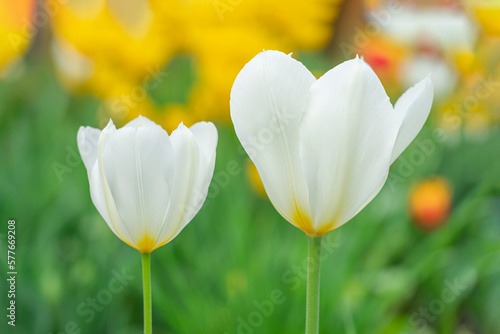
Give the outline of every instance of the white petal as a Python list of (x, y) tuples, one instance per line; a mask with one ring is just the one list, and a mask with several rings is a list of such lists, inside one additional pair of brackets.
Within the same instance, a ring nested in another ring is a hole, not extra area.
[(315, 81), (314, 76), (299, 62), (295, 60), (290, 56), (276, 51), (266, 51), (259, 54), (246, 64), (237, 77), (232, 88), (230, 101), (231, 117), (238, 137), (244, 148), (256, 166), (270, 200), (283, 217), (309, 234), (311, 230), (309, 212), (308, 192), (300, 161), (299, 145), (299, 128), (305, 109), (308, 90)]
[(106, 200), (106, 196), (104, 191), (104, 187), (100, 171), (99, 164), (96, 163), (89, 177), (91, 198), (96, 208), (100, 214), (106, 222), (110, 228), (120, 239), (125, 240), (130, 244), (132, 242), (121, 226), (121, 221), (116, 211), (116, 207), (114, 206), (114, 202), (111, 197), (110, 205), (113, 209), (115, 219), (111, 220), (111, 216), (108, 212), (108, 204)]
[(216, 127), (211, 122), (199, 122), (190, 127), (190, 129), (194, 137), (200, 153), (197, 175), (193, 190), (188, 203), (188, 210), (183, 219), (183, 228), (194, 217), (201, 208), (207, 196), (209, 186), (214, 172), (218, 135)]
[(104, 147), (103, 160), (104, 172), (107, 183), (121, 220), (136, 247), (142, 252), (149, 252), (153, 250), (153, 246), (165, 220), (170, 198), (170, 192), (174, 174), (174, 157), (168, 134), (158, 125), (145, 124), (137, 127), (127, 126), (115, 131), (109, 138)]
[(138, 117), (128, 122), (124, 127), (133, 127), (135, 128), (143, 126), (149, 126), (158, 127), (162, 128), (159, 125), (145, 117), (141, 115), (138, 116)]
[(111, 119), (108, 124), (101, 133), (98, 143), (98, 158), (93, 168), (89, 179), (90, 183), (90, 189), (92, 201), (97, 209), (112, 231), (122, 240), (133, 247), (137, 248), (134, 243), (128, 231), (122, 222), (120, 216), (117, 211), (111, 192), (104, 176), (104, 170), (102, 160), (105, 145), (110, 137), (115, 133), (116, 129)]
[(341, 64), (329, 71), (311, 87), (307, 110), (301, 130), (301, 157), (308, 185), (314, 229), (317, 235), (321, 235), (345, 223), (364, 207), (379, 191), (386, 179), (392, 150), (400, 120), (396, 115), (381, 83), (370, 67), (360, 59), (356, 58)]
[(420, 131), (428, 117), (431, 108), (433, 97), (433, 86), (430, 76), (428, 76), (414, 86), (410, 88), (399, 98), (394, 107), (398, 117), (402, 118), (402, 124), (399, 130), (392, 154), (391, 163), (400, 155), (413, 140)]
[(184, 218), (189, 210), (188, 204), (196, 184), (197, 174), (199, 169), (200, 157), (200, 153), (195, 139), (191, 131), (181, 123), (177, 129), (173, 131), (170, 138), (175, 157), (174, 177), (172, 187), (170, 199), (170, 205), (165, 222), (160, 231), (155, 248), (156, 248), (170, 241), (181, 231), (184, 226)]
[(97, 159), (97, 150), (99, 135), (101, 134), (101, 130), (86, 126), (88, 127), (80, 127), (77, 136), (77, 140), (79, 151), (87, 171), (89, 179)]
[(189, 129), (194, 136), (198, 145), (202, 152), (208, 160), (213, 160), (215, 163), (215, 152), (217, 144), (218, 139), (218, 135), (217, 130), (214, 124), (210, 122), (198, 122), (190, 127)]

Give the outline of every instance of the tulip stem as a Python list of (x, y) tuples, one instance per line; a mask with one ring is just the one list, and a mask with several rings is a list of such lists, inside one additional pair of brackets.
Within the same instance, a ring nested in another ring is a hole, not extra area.
[(144, 311), (144, 334), (152, 334), (152, 307), (151, 284), (151, 253), (142, 253), (142, 259), (143, 281), (143, 289)]
[(319, 334), (320, 286), (320, 264), (321, 242), (321, 237), (308, 236), (308, 254), (307, 277), (307, 290), (306, 313), (306, 334)]

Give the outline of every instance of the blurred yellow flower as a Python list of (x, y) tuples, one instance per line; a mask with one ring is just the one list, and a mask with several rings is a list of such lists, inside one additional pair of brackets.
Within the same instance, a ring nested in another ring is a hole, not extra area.
[(434, 177), (422, 181), (411, 189), (409, 197), (409, 203), (411, 215), (415, 223), (421, 228), (425, 230), (432, 230), (442, 225), (447, 218), (449, 214), (452, 202), (452, 192), (449, 184), (443, 177)]
[(75, 51), (92, 61), (93, 65), (91, 78), (96, 91), (105, 96), (109, 93), (112, 97), (115, 90), (120, 91), (124, 86), (115, 87), (116, 83), (141, 80), (151, 71), (156, 69), (163, 64), (165, 57), (172, 53), (172, 39), (160, 34), (158, 28), (158, 21), (145, 0), (129, 0), (125, 1), (111, 0), (94, 0), (90, 1), (76, 0), (61, 2), (57, 0), (49, 0), (57, 10), (57, 14), (53, 18), (53, 25), (56, 37), (56, 49), (60, 48), (60, 41), (71, 45)]
[[(331, 37), (339, 6), (342, 0), (285, 1), (281, 0), (210, 1), (198, 0), (174, 1), (150, 0), (127, 0), (125, 4), (116, 0), (71, 0), (62, 5), (56, 0), (48, 0), (60, 9), (53, 21), (55, 63), (63, 82), (71, 88), (87, 90), (108, 101), (106, 107), (114, 118), (125, 114), (124, 121), (135, 118), (139, 112), (169, 128), (171, 124), (179, 124), (170, 120), (186, 117), (193, 122), (202, 119), (212, 119), (229, 120), (229, 94), (232, 83), (242, 66), (263, 49), (281, 49), (287, 52), (302, 50), (316, 50), (325, 46)], [(183, 106), (176, 104), (152, 105), (147, 89), (144, 100), (136, 101), (136, 107), (124, 102), (126, 97), (143, 85), (143, 80), (151, 71), (160, 72), (175, 56), (185, 54), (192, 56), (193, 64), (197, 74)]]
[(500, 94), (498, 94), (500, 87), (500, 64), (497, 57), (500, 51), (500, 38), (492, 36), (482, 36), (479, 41), (470, 59), (466, 60), (466, 69), (461, 71), (462, 75), (457, 88), (451, 96), (442, 103), (439, 109), (438, 118), (439, 126), (449, 134), (457, 138), (463, 133), (469, 139), (485, 139), (491, 131), (495, 131), (496, 126), (500, 123)]
[(474, 64), (475, 54), (473, 51), (469, 50), (463, 50), (455, 52), (453, 61), (456, 67), (462, 75), (470, 74), (471, 73), (473, 64)]
[(138, 113), (147, 114), (151, 107), (148, 101), (147, 80), (159, 75), (166, 59), (173, 54), (175, 47), (175, 34), (163, 35), (159, 29), (160, 18), (150, 10), (147, 0), (94, 0), (90, 1), (78, 0), (63, 1), (47, 0), (55, 13), (52, 19), (54, 34), (52, 49), (55, 66), (61, 81), (71, 89), (77, 89), (94, 93), (105, 101), (104, 106), (115, 119), (134, 118), (127, 115), (132, 109)]
[[(305, 49), (310, 50), (321, 48), (328, 42), (333, 30), (332, 24), (337, 14), (336, 6), (340, 0), (288, 1), (279, 0), (269, 1), (258, 0), (234, 1), (219, 1), (211, 2), (196, 0), (180, 2), (167, 2), (159, 0), (152, 0), (152, 7), (165, 14), (174, 11), (182, 17), (186, 17), (186, 35), (184, 48), (196, 57), (199, 79), (191, 93), (189, 104), (194, 114), (201, 118), (218, 118), (227, 121), (229, 116), (228, 101), (229, 92), (235, 78), (242, 66), (263, 49), (279, 49), (288, 52)], [(170, 5), (175, 3), (175, 9)]]
[(497, 110), (500, 103), (500, 99), (496, 92), (499, 88), (498, 81), (489, 74), (484, 74), (480, 71), (476, 71), (462, 77), (459, 87), (453, 95), (442, 103), (437, 110), (436, 116), (440, 128), (445, 131), (447, 135), (457, 137), (464, 133), (469, 139), (484, 139), (493, 127), (491, 126), (500, 122), (500, 117)]
[(36, 29), (36, 25), (32, 22), (32, 18), (35, 7), (36, 0), (19, 0), (15, 1), (9, 0), (0, 0), (0, 34), (2, 37), (0, 40), (0, 70), (24, 53)]
[(500, 36), (500, 1), (496, 0), (475, 0), (473, 1), (468, 1), (468, 3), (474, 13), (477, 20), (481, 26), (485, 35)]

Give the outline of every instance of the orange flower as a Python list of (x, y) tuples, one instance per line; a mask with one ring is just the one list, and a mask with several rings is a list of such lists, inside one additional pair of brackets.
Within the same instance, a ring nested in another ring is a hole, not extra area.
[(440, 177), (434, 177), (425, 180), (418, 184), (410, 191), (409, 204), (412, 218), (419, 227), (425, 230), (432, 230), (442, 225), (449, 215), (452, 201), (452, 191), (448, 182), (444, 179)]
[(371, 66), (380, 79), (385, 85), (389, 95), (398, 93), (400, 84), (400, 69), (404, 60), (409, 56), (410, 50), (389, 37), (382, 36), (371, 38), (367, 45), (357, 51), (358, 54), (364, 57), (365, 61)]
[(14, 1), (4, 0), (0, 0), (0, 35), (3, 37), (0, 40), (0, 69), (19, 56), (24, 53), (33, 35), (37, 26), (36, 22), (32, 22), (32, 17), (35, 6), (35, 0), (20, 0)]

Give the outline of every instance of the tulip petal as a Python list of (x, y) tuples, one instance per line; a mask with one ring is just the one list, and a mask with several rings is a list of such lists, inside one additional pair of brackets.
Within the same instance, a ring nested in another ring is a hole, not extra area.
[(173, 182), (174, 168), (174, 158), (173, 151), (167, 132), (157, 125), (148, 122), (137, 126), (127, 126), (115, 131), (109, 138), (104, 148), (103, 163), (105, 176), (111, 194), (122, 222), (128, 231), (137, 249), (143, 252), (151, 252), (167, 213), (170, 199), (170, 191)]
[(144, 126), (149, 126), (158, 127), (158, 125), (156, 123), (141, 115), (138, 116), (138, 117), (128, 122), (124, 127), (131, 127), (136, 128)]
[(217, 130), (214, 124), (210, 122), (198, 122), (190, 127), (189, 130), (191, 131), (195, 138), (199, 148), (206, 158), (213, 163), (215, 163), (215, 155), (218, 138)]
[(77, 135), (77, 140), (79, 151), (90, 179), (92, 171), (97, 159), (97, 155), (99, 135), (101, 134), (101, 130), (95, 128), (83, 126), (79, 128)]
[(283, 217), (309, 234), (312, 233), (310, 220), (308, 191), (300, 160), (299, 128), (305, 109), (308, 90), (315, 81), (315, 77), (299, 62), (295, 60), (289, 55), (275, 51), (264, 51), (248, 62), (238, 75), (232, 88), (230, 101), (231, 117), (238, 137), (244, 148), (256, 166), (270, 200)]
[(209, 122), (199, 122), (189, 128), (194, 137), (200, 153), (199, 158), (199, 166), (193, 192), (188, 203), (189, 210), (184, 217), (183, 222), (183, 228), (194, 217), (201, 208), (205, 201), (213, 174), (215, 165), (216, 149), (218, 138), (217, 130), (214, 124)]
[[(171, 195), (171, 205), (167, 219), (169, 225), (164, 227), (160, 233), (154, 248), (157, 248), (171, 240), (188, 224), (201, 208), (205, 201), (212, 176), (214, 171), (216, 150), (218, 136), (216, 127), (211, 122), (200, 122), (195, 124), (188, 129), (182, 124), (171, 134), (171, 141), (177, 156), (176, 163), (176, 175), (174, 189), (175, 195)], [(198, 162), (194, 160), (198, 158)]]
[(112, 121), (110, 120), (107, 126), (102, 131), (98, 141), (98, 156), (97, 161), (94, 165), (89, 179), (90, 185), (91, 198), (95, 206), (112, 231), (122, 240), (131, 246), (137, 248), (132, 239), (129, 232), (123, 224), (116, 208), (115, 202), (109, 189), (108, 183), (104, 177), (104, 170), (102, 162), (104, 147), (108, 140), (116, 131), (116, 129)]
[(399, 98), (394, 107), (397, 115), (402, 119), (402, 124), (399, 130), (392, 154), (391, 165), (413, 140), (421, 130), (430, 112), (433, 98), (433, 86), (430, 76), (428, 76), (409, 89)]
[(193, 193), (199, 168), (200, 156), (200, 152), (193, 134), (188, 128), (181, 123), (177, 129), (172, 132), (170, 139), (175, 158), (174, 176), (170, 198), (170, 205), (167, 216), (158, 233), (157, 242), (154, 247), (157, 248), (173, 239), (182, 229), (185, 225), (183, 226), (184, 218), (191, 209), (188, 205), (190, 199)]
[(312, 218), (316, 235), (321, 235), (344, 224), (358, 212), (379, 192), (387, 177), (392, 150), (401, 121), (396, 115), (381, 83), (371, 68), (361, 59), (356, 58), (338, 65), (314, 83), (310, 90), (307, 109), (301, 129), (301, 157), (309, 189)]
[[(96, 162), (89, 178), (91, 198), (98, 211), (115, 235), (132, 246), (133, 242), (123, 227), (112, 198), (108, 203), (107, 197), (104, 191), (104, 185), (101, 176), (99, 163), (98, 165)], [(113, 213), (110, 215), (110, 211)], [(113, 221), (111, 218), (113, 215)]]

